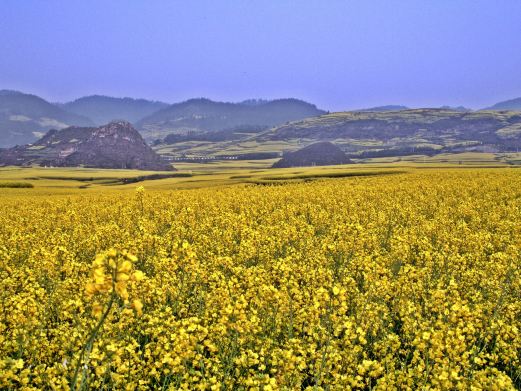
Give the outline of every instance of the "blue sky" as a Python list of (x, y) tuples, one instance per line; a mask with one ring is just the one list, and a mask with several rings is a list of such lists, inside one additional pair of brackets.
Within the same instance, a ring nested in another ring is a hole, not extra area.
[(297, 97), (310, 101), (327, 110), (342, 110), (389, 104), (403, 104), (416, 107), (462, 105), (478, 108), (503, 100), (521, 96), (521, 0), (454, 0), (276, 1), (196, 1), (106, 1), (2, 0), (0, 8), (0, 88), (16, 89), (37, 94), (51, 101), (64, 101), (88, 94), (141, 97), (175, 102), (194, 97), (208, 97), (216, 100), (237, 101), (249, 98)]

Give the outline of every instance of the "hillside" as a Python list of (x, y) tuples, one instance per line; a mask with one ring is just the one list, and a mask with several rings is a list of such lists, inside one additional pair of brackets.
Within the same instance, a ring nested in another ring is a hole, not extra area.
[(516, 150), (521, 147), (521, 113), (488, 111), (466, 112), (438, 109), (417, 109), (389, 112), (340, 112), (307, 119), (280, 126), (260, 134), (253, 139), (259, 144), (271, 142), (286, 142), (290, 140), (299, 140), (308, 143), (319, 141), (335, 141), (343, 146), (344, 151), (352, 153), (382, 153), (387, 152), (397, 154), (401, 152), (438, 152), (444, 150), (459, 151), (471, 149), (490, 149), (504, 151)]
[(36, 140), (49, 130), (53, 128), (60, 129), (73, 125), (78, 126), (93, 126), (92, 120), (79, 115), (67, 112), (37, 96), (14, 91), (4, 90), (0, 90), (0, 147), (9, 147), (18, 144), (24, 144), (32, 142)]
[(153, 170), (173, 170), (171, 166), (163, 161), (144, 141), (138, 132), (127, 122), (114, 122), (105, 126), (94, 128), (70, 127), (60, 130), (51, 130), (43, 137), (32, 145), (18, 146), (10, 149), (0, 150), (0, 165), (31, 165), (69, 167), (83, 166), (87, 167), (106, 168)]
[(96, 95), (83, 97), (68, 103), (63, 104), (62, 107), (69, 112), (84, 116), (93, 120), (96, 125), (103, 125), (115, 120), (125, 120), (129, 122), (134, 123), (147, 116), (155, 112), (168, 106), (168, 104), (161, 102), (142, 99), (124, 98), (119, 98)]
[(521, 97), (505, 101), (500, 102), (486, 109), (487, 110), (514, 110), (521, 111)]
[(283, 124), (290, 121), (300, 120), (309, 117), (325, 114), (325, 111), (317, 109), (315, 105), (295, 99), (283, 99), (268, 101), (257, 100), (238, 103), (215, 102), (208, 99), (193, 99), (169, 106), (139, 121), (136, 125), (146, 139), (154, 139), (163, 138), (169, 134), (179, 134), (198, 133), (210, 131), (220, 131), (233, 128), (258, 126), (269, 127)]
[(154, 147), (158, 153), (175, 158), (186, 156), (204, 158), (223, 155), (231, 157), (254, 153), (280, 153), (297, 150), (319, 141), (332, 141), (352, 158), (362, 158), (447, 153), (472, 151), (479, 152), (515, 152), (521, 149), (521, 113), (512, 112), (486, 111), (466, 112), (454, 110), (432, 109), (411, 109), (409, 110), (378, 112), (338, 112), (293, 122), (262, 131), (237, 131), (218, 134), (222, 138), (211, 140), (206, 132), (198, 136), (174, 137), (168, 138), (172, 143), (159, 143)]

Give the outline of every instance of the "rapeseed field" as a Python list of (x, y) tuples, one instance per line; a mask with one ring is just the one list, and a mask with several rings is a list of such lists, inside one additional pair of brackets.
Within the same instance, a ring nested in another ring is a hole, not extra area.
[(0, 389), (42, 389), (301, 390), (504, 390), (521, 388), (521, 171), (500, 167), (496, 169), (426, 169), (391, 175), (317, 180), (313, 182), (264, 186), (248, 185), (192, 190), (110, 190), (41, 196), (33, 193), (38, 189), (10, 189), (0, 196)]

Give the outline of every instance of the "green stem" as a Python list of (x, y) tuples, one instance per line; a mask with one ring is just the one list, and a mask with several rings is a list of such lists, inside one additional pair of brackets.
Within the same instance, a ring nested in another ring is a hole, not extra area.
[[(77, 379), (79, 374), (79, 370), (81, 366), (86, 352), (90, 353), (93, 344), (100, 330), (110, 311), (115, 299), (115, 292), (116, 291), (112, 290), (109, 302), (107, 307), (105, 311), (96, 326), (93, 330), (89, 338), (83, 347), (73, 376), (71, 390), (74, 391), (77, 389), (76, 386)], [(83, 389), (86, 373), (86, 368), (83, 369), (82, 376), (82, 381), (80, 385), (80, 390)]]

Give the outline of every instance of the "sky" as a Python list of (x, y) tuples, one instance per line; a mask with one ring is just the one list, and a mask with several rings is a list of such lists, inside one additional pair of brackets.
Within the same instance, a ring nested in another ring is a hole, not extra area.
[(448, 105), (481, 108), (500, 101), (521, 96), (521, 0), (298, 0), (214, 0), (206, 1), (142, 0), (77, 0), (0, 0), (0, 89), (13, 89), (38, 95), (52, 102), (65, 101), (92, 94), (153, 99), (174, 103), (198, 96), (223, 101), (239, 101), (250, 98), (272, 98), (293, 97), (309, 101), (324, 109), (334, 111), (393, 104), (421, 107)]

